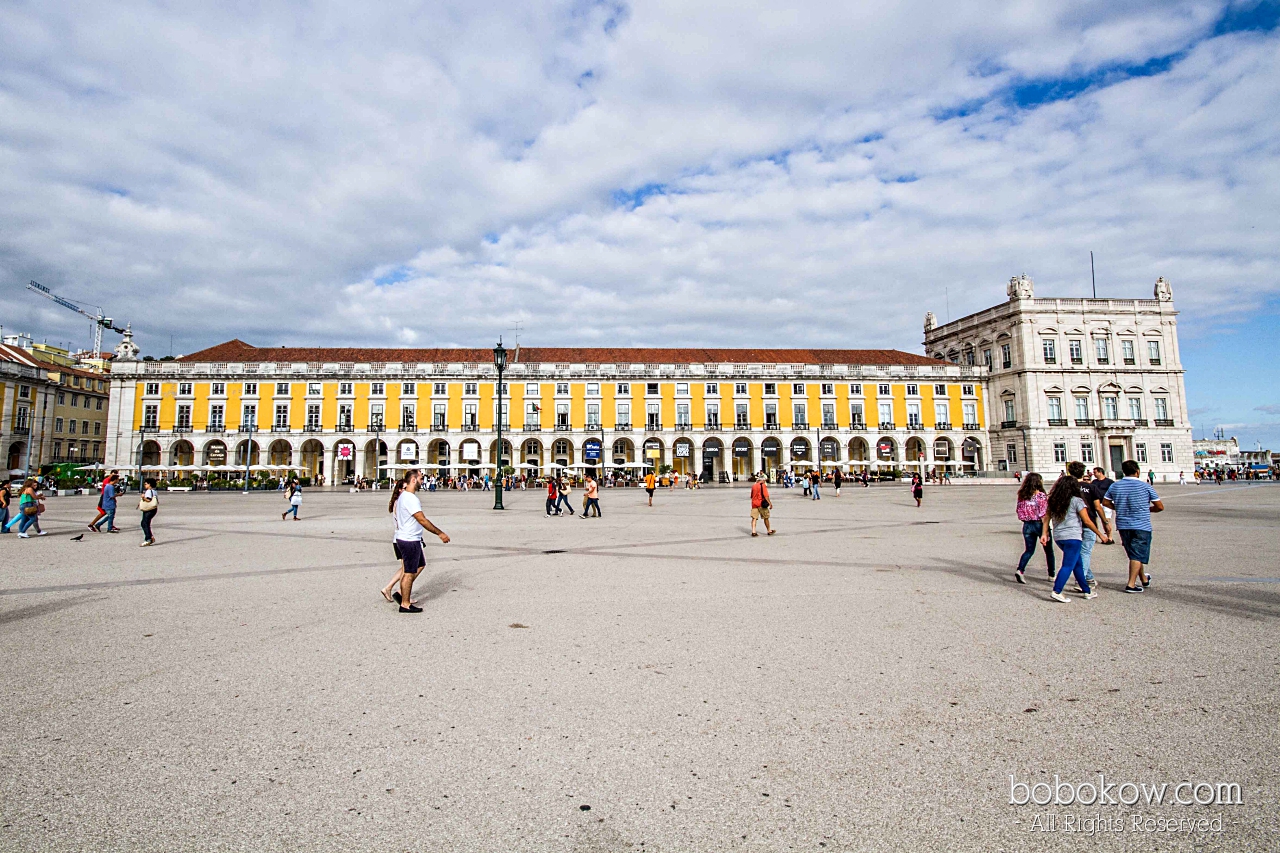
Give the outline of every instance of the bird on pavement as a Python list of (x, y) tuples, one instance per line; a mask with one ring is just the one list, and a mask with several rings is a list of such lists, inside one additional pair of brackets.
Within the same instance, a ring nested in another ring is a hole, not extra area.
[(71, 541), (79, 541), (83, 539), (84, 535), (83, 533), (76, 536), (72, 537), (71, 536)]

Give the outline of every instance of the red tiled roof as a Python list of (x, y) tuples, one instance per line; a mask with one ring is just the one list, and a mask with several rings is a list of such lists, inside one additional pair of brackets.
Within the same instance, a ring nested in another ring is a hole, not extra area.
[[(520, 347), (520, 363), (564, 363), (597, 364), (661, 363), (672, 364), (707, 363), (896, 365), (936, 365), (934, 359), (897, 350), (676, 348), (584, 348)], [(422, 349), (255, 347), (237, 339), (181, 357), (184, 362), (309, 362), (396, 363), (492, 363), (492, 350), (482, 348), (426, 348)]]
[(46, 369), (50, 366), (45, 362), (38, 360), (28, 352), (22, 348), (4, 344), (0, 344), (0, 360), (8, 361), (26, 366)]

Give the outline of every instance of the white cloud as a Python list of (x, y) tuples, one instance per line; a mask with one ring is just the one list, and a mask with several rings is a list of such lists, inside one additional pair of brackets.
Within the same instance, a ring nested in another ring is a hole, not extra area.
[[(1186, 327), (1227, 320), (1277, 295), (1280, 79), (1276, 36), (1246, 32), (1205, 40), (1221, 3), (1062, 2), (1007, 4), (778, 4), (774, 7), (716, 3), (513, 5), (450, 4), (244, 9), (60, 2), (0, 9), (0, 271), (14, 284), (33, 278), (133, 322), (144, 344), (163, 351), (172, 332), (186, 350), (235, 336), (259, 343), (476, 344), (522, 322), (526, 343), (758, 343), (917, 348), (923, 311), (961, 315), (1003, 297), (1002, 280), (1026, 270), (1042, 294), (1086, 294), (1089, 249), (1097, 251), (1101, 294), (1146, 297), (1157, 274), (1172, 279)], [(1165, 73), (1115, 82), (1029, 111), (1002, 96), (1025, 79), (1085, 76), (1186, 50)], [(0, 318), (41, 335), (84, 338), (81, 322), (12, 288), (0, 295)], [(645, 186), (651, 191), (636, 203), (614, 200)]]

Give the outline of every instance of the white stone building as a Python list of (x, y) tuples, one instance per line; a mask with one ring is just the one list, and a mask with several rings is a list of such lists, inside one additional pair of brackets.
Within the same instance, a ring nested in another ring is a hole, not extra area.
[(1024, 275), (1010, 279), (1007, 302), (939, 326), (931, 311), (925, 318), (925, 352), (936, 359), (987, 368), (986, 390), (992, 452), (999, 470), (1030, 470), (1054, 478), (1069, 461), (1078, 460), (1117, 472), (1123, 460), (1133, 459), (1160, 481), (1176, 481), (1180, 471), (1191, 472), (1195, 465), (1171, 288), (1163, 277), (1156, 280), (1153, 300), (1035, 298), (1032, 279)]

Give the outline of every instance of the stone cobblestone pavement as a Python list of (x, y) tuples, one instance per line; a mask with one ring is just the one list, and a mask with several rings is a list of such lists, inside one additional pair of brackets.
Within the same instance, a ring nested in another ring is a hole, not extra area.
[[(400, 615), (377, 594), (394, 571), (386, 493), (307, 492), (300, 523), (279, 521), (285, 503), (276, 494), (165, 494), (155, 528), (159, 546), (142, 549), (131, 495), (121, 505), (122, 533), (72, 540), (92, 514), (93, 498), (52, 499), (42, 539), (0, 538), (3, 698), (0, 702), (0, 849), (18, 851), (712, 851), (1279, 850), (1280, 487), (1161, 487), (1169, 511), (1157, 517), (1151, 591), (1123, 596), (1124, 560), (1120, 546), (1095, 550), (1100, 597), (1053, 604), (1039, 554), (1023, 587), (1010, 579), (1022, 543), (1010, 486), (930, 487), (919, 510), (903, 485), (851, 488), (815, 503), (775, 488), (777, 537), (749, 538), (745, 487), (661, 492), (650, 510), (640, 490), (604, 490), (602, 519), (544, 518), (540, 492), (513, 493), (499, 516), (486, 493), (424, 495), (425, 510), (455, 541), (429, 545), (421, 616)], [(1090, 781), (1100, 772), (1116, 782), (1238, 782), (1241, 806), (1012, 807), (1009, 779)], [(1222, 831), (1148, 832), (1130, 828), (1131, 816), (1222, 818)], [(1048, 814), (1123, 818), (1122, 831), (1040, 831)]]

